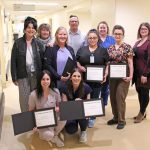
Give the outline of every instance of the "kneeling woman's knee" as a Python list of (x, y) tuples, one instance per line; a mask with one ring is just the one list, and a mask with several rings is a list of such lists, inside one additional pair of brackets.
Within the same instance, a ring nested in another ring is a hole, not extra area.
[(48, 131), (44, 131), (40, 133), (39, 131), (40, 140), (41, 139), (46, 141), (50, 141), (54, 136), (54, 132), (47, 130)]

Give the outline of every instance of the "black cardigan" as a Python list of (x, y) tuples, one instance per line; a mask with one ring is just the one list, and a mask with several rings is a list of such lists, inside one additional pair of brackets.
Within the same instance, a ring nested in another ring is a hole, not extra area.
[[(57, 53), (60, 47), (57, 45), (52, 46), (54, 47), (46, 47), (44, 58), (44, 69), (49, 70), (52, 75), (53, 80), (60, 80), (61, 78), (61, 77), (57, 72), (57, 61), (56, 63), (57, 59)], [(69, 46), (66, 45), (66, 47), (69, 51), (72, 56), (73, 59), (75, 63), (75, 67), (76, 65), (76, 60), (73, 48)]]

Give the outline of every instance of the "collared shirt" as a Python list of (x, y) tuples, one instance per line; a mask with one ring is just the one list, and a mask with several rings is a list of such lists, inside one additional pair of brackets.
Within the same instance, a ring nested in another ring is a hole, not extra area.
[(68, 44), (69, 45), (74, 49), (75, 54), (76, 56), (76, 54), (80, 47), (81, 48), (83, 46), (85, 39), (85, 35), (82, 33), (81, 32), (79, 29), (76, 33), (72, 33), (69, 29), (69, 33)]
[(73, 59), (71, 54), (67, 48), (65, 47), (63, 48), (59, 48), (58, 52), (57, 53), (57, 73), (60, 75), (62, 75), (64, 69), (67, 61), (69, 56), (72, 60)]

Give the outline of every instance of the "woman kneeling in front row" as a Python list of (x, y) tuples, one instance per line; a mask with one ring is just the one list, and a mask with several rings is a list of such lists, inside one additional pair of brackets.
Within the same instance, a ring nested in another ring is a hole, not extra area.
[(66, 122), (64, 121), (59, 121), (58, 116), (59, 109), (58, 104), (61, 100), (60, 95), (58, 89), (54, 88), (50, 73), (48, 71), (44, 70), (41, 74), (38, 81), (37, 86), (37, 90), (35, 90), (30, 94), (29, 99), (29, 111), (36, 110), (40, 109), (47, 108), (55, 107), (55, 109), (57, 113), (57, 126), (55, 127), (49, 127), (41, 129), (39, 129), (39, 137), (43, 140), (49, 141), (55, 144), (56, 144), (57, 147), (63, 147), (64, 145), (63, 141), (58, 137), (59, 134), (64, 127)]
[[(83, 83), (82, 76), (78, 69), (74, 69), (70, 76), (70, 79), (68, 83), (65, 87), (63, 87), (61, 91), (62, 93), (62, 100), (65, 101), (69, 101), (90, 99), (90, 94), (92, 90), (91, 89), (87, 84)], [(88, 121), (86, 118), (84, 119), (72, 120), (68, 120), (65, 127), (67, 133), (72, 134), (76, 133), (78, 130), (78, 124), (79, 124), (81, 132), (80, 135), (79, 142), (86, 142), (87, 140), (87, 136), (86, 132)]]

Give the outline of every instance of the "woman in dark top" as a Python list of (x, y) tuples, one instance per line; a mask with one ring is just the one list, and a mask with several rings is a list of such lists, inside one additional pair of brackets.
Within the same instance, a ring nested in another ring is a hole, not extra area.
[(136, 88), (137, 94), (138, 92), (138, 97), (140, 106), (140, 110), (137, 116), (133, 118), (135, 123), (140, 123), (146, 116), (145, 112), (149, 102), (149, 98), (150, 80), (150, 24), (148, 23), (142, 23), (139, 27), (138, 31), (138, 35), (137, 35), (139, 40), (135, 43), (135, 45), (133, 49), (135, 53), (134, 62), (134, 80)]
[[(71, 75), (70, 79), (65, 87), (63, 87), (61, 93), (62, 91), (62, 100), (65, 101), (69, 101), (90, 99), (90, 95), (91, 89), (87, 84), (83, 83), (82, 75), (81, 74), (78, 69), (74, 69)], [(65, 128), (68, 133), (72, 134), (78, 131), (78, 123), (79, 125), (81, 130), (80, 139), (79, 141), (82, 142), (86, 142), (87, 140), (86, 132), (87, 126), (87, 119), (77, 119), (79, 120), (75, 120), (67, 121)]]
[(57, 82), (57, 88), (60, 89), (63, 84), (70, 78), (70, 77), (69, 73), (68, 76), (62, 76), (63, 71), (65, 67), (67, 61), (69, 57), (74, 61), (76, 67), (76, 60), (73, 48), (67, 45), (68, 37), (67, 31), (66, 28), (62, 27), (59, 27), (56, 32), (55, 35), (55, 42), (53, 47), (46, 47), (45, 56), (44, 55), (45, 64), (44, 62), (45, 69), (49, 70), (52, 74), (52, 77), (55, 82)]
[[(92, 29), (88, 32), (87, 36), (88, 40), (88, 46), (85, 46), (79, 49), (76, 56), (77, 61), (77, 65), (80, 71), (84, 73), (85, 76), (86, 69), (85, 66), (88, 65), (89, 65), (105, 66), (106, 67), (107, 65), (108, 59), (109, 61), (109, 56), (106, 49), (99, 46), (99, 35), (96, 29)], [(90, 86), (92, 89), (91, 98), (99, 98), (101, 87), (102, 89), (102, 85), (106, 80), (106, 76), (107, 78), (108, 72), (106, 68), (105, 71), (103, 79), (103, 82), (99, 83), (97, 82), (87, 82)], [(89, 119), (89, 123), (88, 126), (92, 128), (94, 125), (95, 118), (93, 117)]]
[(43, 59), (44, 53), (44, 48), (42, 44), (34, 37), (36, 33), (37, 29), (37, 20), (31, 17), (27, 17), (24, 22), (24, 33), (23, 37), (20, 38), (15, 41), (13, 45), (11, 56), (11, 74), (13, 83), (18, 86), (19, 92), (19, 97), (21, 112), (29, 111), (28, 110), (28, 101), (30, 92), (34, 90), (36, 87), (37, 79), (39, 75), (39, 74), (42, 70)]

